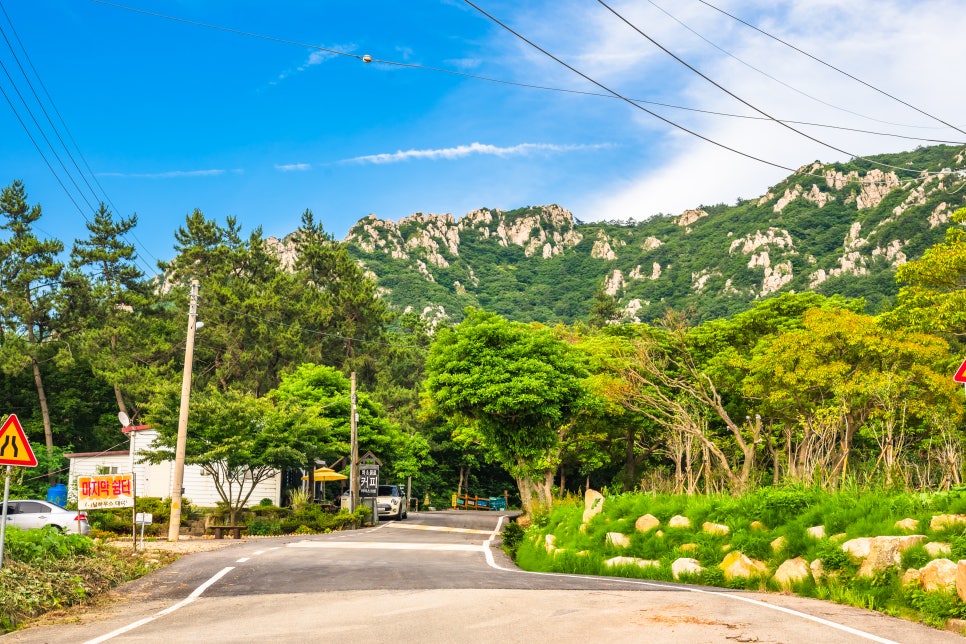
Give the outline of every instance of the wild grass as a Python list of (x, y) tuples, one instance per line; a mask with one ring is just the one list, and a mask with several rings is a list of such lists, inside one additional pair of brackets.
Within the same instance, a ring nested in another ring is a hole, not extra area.
[[(966, 606), (955, 597), (903, 588), (899, 577), (908, 568), (921, 568), (932, 558), (921, 544), (902, 554), (902, 564), (869, 578), (857, 578), (860, 562), (842, 550), (841, 543), (850, 538), (908, 534), (894, 524), (909, 517), (919, 521), (918, 533), (930, 540), (950, 543), (952, 560), (966, 559), (966, 525), (960, 524), (934, 531), (929, 527), (932, 515), (966, 513), (966, 488), (937, 494), (905, 493), (848, 486), (839, 494), (800, 486), (762, 489), (740, 497), (720, 494), (691, 496), (647, 493), (628, 493), (607, 495), (601, 513), (582, 526), (583, 502), (572, 497), (551, 508), (544, 508), (540, 517), (517, 539), (516, 562), (527, 570), (638, 578), (665, 582), (672, 581), (671, 564), (681, 556), (698, 560), (704, 572), (679, 580), (719, 587), (775, 591), (782, 590), (771, 577), (785, 560), (797, 557), (820, 563), (826, 573), (817, 579), (810, 578), (792, 585), (793, 593), (875, 610), (936, 625), (951, 617), (966, 615)], [(719, 565), (726, 552), (736, 550), (767, 565), (769, 574), (762, 578), (727, 580)], [(619, 556), (659, 561), (659, 567), (641, 567), (636, 565), (606, 566), (607, 559)], [(659, 518), (661, 526), (643, 533), (635, 530), (635, 521), (645, 513)], [(623, 548), (608, 544), (605, 536), (611, 531), (628, 535), (631, 544)], [(727, 525), (731, 531), (725, 536), (703, 532), (703, 522)], [(669, 528), (668, 521), (677, 514), (690, 518), (690, 528)], [(813, 526), (824, 526), (826, 537), (819, 540), (806, 532)], [(547, 548), (546, 534), (554, 534), (553, 548)]]

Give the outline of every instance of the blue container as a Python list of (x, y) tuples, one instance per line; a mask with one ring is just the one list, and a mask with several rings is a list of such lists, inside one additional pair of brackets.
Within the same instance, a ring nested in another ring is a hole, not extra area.
[(67, 502), (67, 489), (65, 484), (56, 484), (48, 489), (46, 497), (46, 501), (62, 506), (65, 506)]

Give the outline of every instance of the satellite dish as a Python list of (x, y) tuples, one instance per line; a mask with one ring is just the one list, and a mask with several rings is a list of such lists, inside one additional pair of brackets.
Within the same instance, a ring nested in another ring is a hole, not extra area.
[(118, 413), (118, 419), (123, 427), (127, 427), (130, 426), (131, 422), (127, 414), (123, 411)]

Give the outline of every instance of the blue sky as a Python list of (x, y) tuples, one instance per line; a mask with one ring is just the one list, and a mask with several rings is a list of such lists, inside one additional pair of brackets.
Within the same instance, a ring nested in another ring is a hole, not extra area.
[[(429, 70), (435, 68), (527, 85), (603, 94), (601, 89), (523, 42), (461, 0), (276, 0), (118, 0), (118, 5), (180, 19), (171, 20), (88, 0), (1, 0), (0, 25), (19, 57), (0, 40), (0, 59), (14, 83), (0, 69), (0, 85), (43, 150), (41, 157), (6, 101), (0, 101), (0, 185), (20, 178), (45, 214), (38, 227), (69, 244), (83, 235), (87, 202), (109, 201), (120, 215), (138, 214), (139, 254), (149, 263), (173, 256), (174, 231), (195, 208), (220, 221), (235, 215), (247, 231), (260, 225), (266, 236), (285, 236), (297, 227), (301, 213), (309, 207), (337, 239), (368, 213), (396, 220), (415, 212), (464, 214), (481, 206), (504, 209), (557, 202), (583, 221), (636, 218), (759, 195), (789, 172), (736, 155), (683, 132), (616, 98), (529, 88)], [(708, 0), (713, 4), (964, 130), (966, 86), (962, 81), (966, 11), (962, 0), (889, 1), (855, 0)], [(613, 1), (608, 4), (638, 28), (725, 87), (772, 116), (913, 137), (966, 142), (966, 135), (879, 94), (740, 24), (698, 0)], [(479, 6), (586, 75), (630, 98), (750, 116), (757, 114), (666, 55), (596, 0), (478, 1)], [(786, 167), (929, 145), (920, 141), (804, 125), (797, 127), (839, 151), (767, 122), (647, 105), (650, 110), (732, 148)], [(94, 176), (93, 193), (64, 153), (17, 67), (27, 64), (24, 52), (53, 101)], [(29, 116), (34, 113), (70, 171), (63, 171)], [(44, 161), (45, 156), (68, 189), (61, 188)]]

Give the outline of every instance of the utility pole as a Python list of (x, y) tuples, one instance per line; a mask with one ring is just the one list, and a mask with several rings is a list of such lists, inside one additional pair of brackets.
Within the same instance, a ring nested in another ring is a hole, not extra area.
[(356, 373), (351, 371), (350, 378), (350, 419), (351, 441), (350, 470), (350, 512), (354, 512), (358, 506), (359, 502), (358, 439), (357, 414)]
[(185, 356), (174, 467), (172, 489), (168, 541), (178, 541), (181, 516), (182, 489), (184, 480), (184, 466), (186, 446), (188, 416), (195, 333), (197, 312), (197, 303), (199, 284), (198, 280), (192, 280), (191, 287)]

